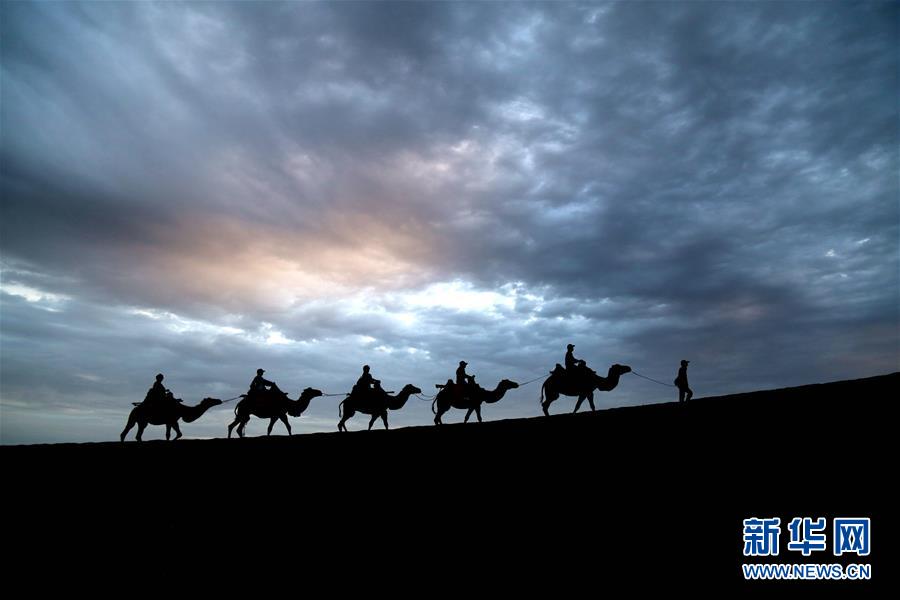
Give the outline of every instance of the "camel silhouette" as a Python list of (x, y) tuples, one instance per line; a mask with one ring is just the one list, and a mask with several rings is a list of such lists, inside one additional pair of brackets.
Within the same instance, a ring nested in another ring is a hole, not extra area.
[(177, 421), (182, 420), (188, 424), (198, 419), (210, 408), (222, 404), (221, 400), (213, 398), (205, 398), (196, 406), (185, 406), (180, 401), (167, 403), (161, 406), (149, 403), (136, 403), (130, 414), (125, 428), (120, 435), (120, 441), (124, 442), (127, 434), (137, 423), (138, 429), (136, 436), (136, 441), (142, 441), (142, 434), (148, 424), (166, 426), (166, 439), (169, 440), (172, 428), (176, 433), (176, 440), (183, 437)]
[(468, 422), (472, 412), (476, 413), (478, 422), (482, 422), (481, 409), (481, 403), (497, 403), (508, 390), (520, 387), (516, 382), (505, 379), (500, 381), (494, 390), (487, 390), (479, 386), (467, 395), (458, 395), (454, 389), (455, 383), (451, 380), (438, 392), (432, 404), (432, 412), (436, 415), (434, 421), (436, 425), (442, 424), (441, 416), (451, 408), (466, 409), (467, 411), (463, 422)]
[(345, 423), (357, 412), (372, 415), (367, 429), (370, 430), (378, 417), (382, 419), (385, 429), (389, 429), (387, 417), (387, 410), (398, 410), (403, 407), (411, 395), (421, 393), (421, 389), (409, 383), (396, 396), (392, 396), (383, 390), (379, 386), (371, 390), (355, 391), (339, 404), (339, 415), (341, 419), (338, 425), (339, 431), (347, 431)]
[(286, 416), (299, 417), (308, 407), (312, 398), (322, 396), (323, 392), (309, 387), (303, 390), (297, 400), (291, 400), (287, 395), (273, 384), (272, 388), (261, 395), (251, 396), (244, 395), (234, 409), (235, 419), (228, 427), (228, 437), (231, 438), (233, 429), (236, 425), (239, 437), (244, 438), (244, 429), (252, 414), (261, 418), (270, 418), (266, 436), (270, 435), (276, 421), (281, 420), (287, 429), (289, 435), (291, 435), (291, 426)]
[(541, 406), (545, 415), (549, 416), (549, 405), (558, 399), (560, 395), (574, 396), (578, 397), (573, 413), (577, 412), (586, 398), (592, 411), (596, 410), (593, 400), (593, 390), (604, 391), (610, 391), (618, 385), (620, 375), (630, 372), (631, 368), (625, 365), (613, 364), (609, 369), (608, 374), (606, 378), (597, 375), (595, 371), (586, 369), (583, 377), (572, 377), (567, 375), (560, 365), (551, 374), (543, 383), (541, 391)]

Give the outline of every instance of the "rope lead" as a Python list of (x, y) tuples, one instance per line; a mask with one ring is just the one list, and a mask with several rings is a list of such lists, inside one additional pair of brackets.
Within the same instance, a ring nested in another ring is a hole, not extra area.
[(676, 387), (674, 385), (662, 382), (652, 378), (645, 376), (633, 370), (630, 372), (637, 376), (648, 380), (658, 384), (661, 385), (669, 387)]
[(540, 379), (542, 379), (550, 376), (548, 375), (542, 375), (540, 376), (525, 382), (521, 384), (519, 384), (519, 387), (523, 387)]

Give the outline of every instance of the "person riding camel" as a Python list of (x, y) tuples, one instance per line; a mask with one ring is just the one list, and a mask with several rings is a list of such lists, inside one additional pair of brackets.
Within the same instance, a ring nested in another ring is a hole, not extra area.
[(465, 361), (460, 361), (458, 367), (456, 371), (456, 384), (459, 386), (465, 386), (469, 384), (471, 376), (466, 373), (466, 367), (468, 363)]
[(361, 394), (368, 395), (373, 389), (380, 390), (380, 381), (375, 379), (371, 374), (369, 365), (364, 365), (362, 374), (355, 385), (353, 391)]
[(468, 363), (465, 361), (460, 361), (456, 372), (455, 391), (458, 398), (461, 398), (475, 387), (475, 377), (466, 373), (466, 367)]
[(163, 406), (167, 397), (167, 393), (172, 393), (163, 385), (164, 375), (160, 373), (155, 376), (155, 381), (152, 386), (148, 391), (143, 402), (151, 406)]
[(262, 396), (265, 394), (266, 390), (275, 387), (275, 383), (267, 380), (263, 377), (264, 369), (258, 368), (256, 377), (252, 380), (247, 396)]
[(565, 364), (566, 374), (570, 376), (578, 376), (582, 374), (586, 368), (586, 364), (584, 360), (578, 359), (575, 357), (573, 352), (575, 347), (573, 344), (567, 344), (567, 351), (565, 357)]

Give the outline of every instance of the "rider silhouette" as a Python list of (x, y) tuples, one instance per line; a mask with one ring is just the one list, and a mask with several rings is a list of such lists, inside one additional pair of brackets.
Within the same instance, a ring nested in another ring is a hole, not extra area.
[(565, 367), (568, 375), (573, 375), (578, 374), (580, 369), (587, 367), (585, 361), (580, 359), (575, 358), (573, 353), (575, 346), (572, 344), (567, 344), (567, 351), (565, 357)]
[(251, 382), (248, 395), (257, 395), (261, 394), (275, 385), (274, 383), (263, 378), (264, 369), (258, 368), (256, 377)]
[(464, 361), (460, 361), (458, 367), (456, 371), (456, 384), (459, 386), (465, 386), (470, 384), (472, 377), (466, 373), (466, 367), (468, 363)]
[(456, 373), (456, 380), (455, 393), (458, 399), (462, 399), (463, 395), (475, 387), (475, 377), (466, 373), (466, 367), (468, 363), (465, 361), (460, 361)]
[(162, 383), (164, 375), (160, 373), (155, 376), (155, 381), (145, 397), (144, 403), (146, 403), (150, 406), (162, 406), (166, 399), (167, 393), (171, 394)]
[(354, 391), (365, 394), (372, 390), (373, 388), (380, 389), (380, 381), (375, 379), (371, 374), (369, 365), (363, 365), (363, 372), (354, 387)]
[(370, 372), (370, 365), (364, 365), (362, 374), (355, 385), (363, 389), (369, 389), (374, 382), (375, 381), (373, 377)]

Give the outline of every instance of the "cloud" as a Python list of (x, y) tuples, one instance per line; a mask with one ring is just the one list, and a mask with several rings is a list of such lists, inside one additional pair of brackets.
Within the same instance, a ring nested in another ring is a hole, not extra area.
[[(237, 394), (259, 364), (293, 385), (347, 389), (363, 362), (373, 362), (396, 386), (412, 376), (440, 382), (466, 357), (484, 383), (506, 377), (529, 379), (552, 367), (570, 340), (598, 369), (619, 361), (663, 380), (685, 355), (692, 360), (692, 385), (699, 395), (878, 373), (898, 367), (898, 228), (897, 7), (893, 4), (473, 4), (451, 3), (83, 4), (9, 3), (2, 5), (2, 206), (0, 210), (3, 442), (41, 439), (39, 420), (58, 410), (122, 411), (123, 397), (141, 396), (148, 377), (164, 369), (190, 397)], [(666, 391), (630, 381), (606, 399), (613, 404), (662, 400)], [(537, 414), (527, 387), (490, 409), (493, 416)], [(397, 415), (398, 422), (429, 422), (423, 403)], [(93, 428), (81, 420), (83, 437), (110, 438), (111, 421)]]

